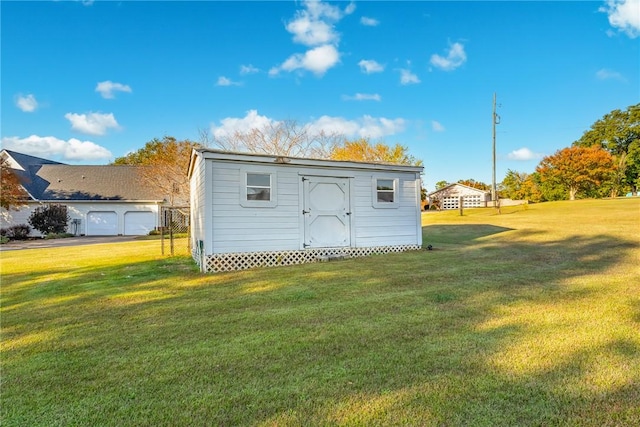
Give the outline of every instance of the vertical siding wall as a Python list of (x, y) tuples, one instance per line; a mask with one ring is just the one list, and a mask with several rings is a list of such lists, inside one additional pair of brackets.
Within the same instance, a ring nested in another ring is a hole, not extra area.
[[(207, 179), (210, 189), (205, 206), (202, 192), (204, 175), (192, 175), (192, 223), (194, 239), (210, 240), (212, 245), (205, 244), (205, 254), (241, 253), (271, 251), (301, 250), (303, 228), (302, 224), (301, 175), (349, 177), (351, 184), (351, 219), (352, 237), (351, 246), (360, 248), (384, 246), (421, 244), (421, 234), (419, 220), (419, 180), (414, 173), (402, 173), (315, 168), (286, 165), (248, 164), (212, 160), (208, 159)], [(277, 205), (273, 207), (242, 207), (240, 198), (242, 193), (243, 173), (250, 172), (276, 173)], [(373, 177), (398, 177), (398, 192), (399, 202), (396, 208), (377, 208), (373, 207), (374, 187)], [(208, 221), (199, 219), (197, 215), (210, 215), (211, 224), (207, 225)], [(211, 213), (204, 213), (207, 207), (211, 207)], [(197, 174), (205, 172), (203, 167)]]

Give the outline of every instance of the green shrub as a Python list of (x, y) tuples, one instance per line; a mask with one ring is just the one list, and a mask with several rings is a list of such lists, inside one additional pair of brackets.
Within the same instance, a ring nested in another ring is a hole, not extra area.
[(65, 233), (67, 229), (67, 223), (69, 222), (70, 218), (67, 211), (67, 206), (58, 204), (51, 204), (38, 207), (33, 211), (28, 221), (35, 229), (46, 235), (53, 233)]
[(24, 240), (28, 239), (31, 229), (28, 225), (24, 224), (15, 225), (7, 228), (0, 229), (0, 236), (5, 237), (9, 240)]

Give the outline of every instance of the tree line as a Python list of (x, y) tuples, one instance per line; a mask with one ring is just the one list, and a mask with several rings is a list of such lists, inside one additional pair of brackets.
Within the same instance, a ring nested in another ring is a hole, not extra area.
[[(389, 145), (383, 142), (373, 142), (366, 138), (349, 140), (339, 133), (315, 132), (309, 127), (290, 120), (269, 123), (260, 128), (218, 135), (200, 131), (200, 141), (178, 140), (171, 136), (153, 139), (137, 150), (114, 160), (113, 165), (139, 165), (141, 179), (157, 188), (170, 205), (189, 203), (189, 184), (187, 173), (192, 149), (207, 146), (225, 151), (325, 159), (361, 161), (413, 165), (421, 165), (422, 161), (411, 155), (407, 146), (399, 144)], [(543, 158), (532, 174), (509, 170), (499, 187), (499, 197), (529, 200), (534, 202), (582, 198), (613, 197), (630, 192), (636, 196), (640, 185), (640, 103), (623, 110), (614, 110), (598, 120), (572, 145)], [(27, 196), (4, 160), (1, 166), (2, 184), (0, 206), (6, 209), (19, 208)], [(457, 182), (479, 189), (490, 190), (487, 184), (470, 179)], [(436, 183), (436, 190), (449, 184), (444, 180)]]
[(315, 133), (305, 126), (300, 126), (297, 122), (290, 120), (270, 123), (260, 128), (255, 128), (245, 132), (236, 131), (232, 134), (215, 137), (206, 132), (200, 132), (200, 141), (180, 140), (167, 135), (161, 139), (156, 138), (146, 143), (144, 147), (114, 160), (113, 165), (132, 165), (145, 166), (138, 170), (142, 179), (157, 188), (170, 205), (189, 203), (189, 183), (187, 172), (192, 150), (201, 147), (210, 147), (230, 152), (274, 155), (292, 157), (303, 157), (323, 159), (361, 161), (411, 165), (421, 165), (422, 161), (409, 154), (408, 147), (398, 144), (391, 146), (381, 142), (375, 143), (366, 138), (354, 140), (346, 140), (339, 134)]
[[(624, 111), (616, 109), (600, 118), (577, 140), (571, 145), (543, 158), (532, 173), (508, 170), (503, 180), (498, 187), (499, 197), (537, 202), (583, 198), (593, 198), (614, 197), (631, 192), (636, 197), (640, 183), (640, 104), (630, 106)], [(487, 184), (469, 179), (457, 182), (483, 190), (491, 190)], [(436, 185), (436, 190), (449, 185), (446, 181), (438, 181)]]

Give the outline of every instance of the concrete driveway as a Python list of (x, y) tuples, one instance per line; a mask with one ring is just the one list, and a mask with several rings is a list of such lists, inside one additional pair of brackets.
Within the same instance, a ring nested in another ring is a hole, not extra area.
[(22, 241), (15, 241), (0, 245), (0, 252), (15, 250), (46, 248), (98, 244), (107, 243), (126, 242), (134, 240), (137, 236), (83, 236), (81, 237), (76, 237), (56, 239), (42, 239)]

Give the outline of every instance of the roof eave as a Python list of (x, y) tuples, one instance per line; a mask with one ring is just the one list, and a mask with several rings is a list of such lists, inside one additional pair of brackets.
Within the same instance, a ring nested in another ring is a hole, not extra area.
[[(196, 151), (205, 159), (228, 161), (238, 161), (250, 163), (271, 164), (283, 164), (291, 166), (328, 167), (347, 169), (378, 170), (383, 171), (396, 171), (420, 173), (424, 170), (424, 166), (416, 166), (380, 163), (318, 159), (312, 159), (274, 155), (260, 154), (236, 153), (203, 148)], [(192, 155), (192, 163), (195, 153), (195, 149)], [(190, 174), (192, 165), (191, 163), (190, 168)]]

